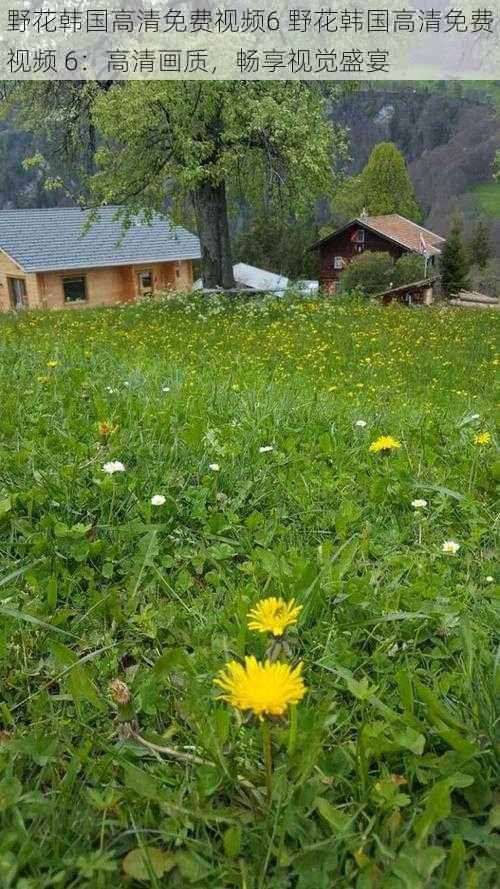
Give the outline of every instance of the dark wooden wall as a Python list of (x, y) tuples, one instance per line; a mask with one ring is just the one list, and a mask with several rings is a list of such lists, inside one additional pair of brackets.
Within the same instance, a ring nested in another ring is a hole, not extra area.
[[(334, 269), (334, 256), (341, 256), (344, 261), (349, 262), (355, 257), (366, 251), (377, 252), (388, 252), (395, 260), (408, 251), (386, 239), (382, 236), (365, 230), (365, 239), (364, 244), (360, 245), (351, 240), (353, 234), (360, 226), (354, 225), (322, 245), (318, 248), (320, 257), (320, 285), (334, 289), (343, 271)], [(358, 250), (361, 245), (362, 249)]]

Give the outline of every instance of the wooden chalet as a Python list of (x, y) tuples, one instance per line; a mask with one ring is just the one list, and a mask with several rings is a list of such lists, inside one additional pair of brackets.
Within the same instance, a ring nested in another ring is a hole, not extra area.
[(426, 255), (429, 269), (435, 268), (436, 258), (440, 255), (445, 239), (398, 214), (371, 216), (364, 213), (312, 245), (311, 250), (318, 250), (320, 258), (320, 268), (319, 277), (321, 286), (332, 291), (336, 289), (342, 272), (354, 258), (366, 251), (377, 252), (387, 252), (396, 260), (405, 254), (412, 253)]

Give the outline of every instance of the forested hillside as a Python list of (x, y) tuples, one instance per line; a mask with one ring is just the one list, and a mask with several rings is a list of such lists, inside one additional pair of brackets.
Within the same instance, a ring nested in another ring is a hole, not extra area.
[(500, 257), (500, 185), (492, 180), (495, 151), (500, 147), (500, 89), (498, 84), (447, 84), (399, 83), (386, 86), (360, 86), (355, 93), (342, 99), (334, 114), (349, 130), (350, 154), (349, 173), (357, 173), (365, 164), (374, 145), (385, 140), (395, 142), (404, 154), (424, 217), (424, 224), (441, 234), (447, 234), (449, 216), (457, 208), (464, 212), (466, 234), (470, 231), (475, 220), (483, 213), (491, 219), (490, 231), (495, 254)]

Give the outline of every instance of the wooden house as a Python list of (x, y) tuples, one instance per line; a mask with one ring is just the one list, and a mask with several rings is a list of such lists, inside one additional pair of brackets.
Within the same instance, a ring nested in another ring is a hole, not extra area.
[(158, 215), (154, 216), (150, 225), (144, 220), (137, 220), (124, 232), (116, 207), (100, 208), (98, 220), (88, 228), (88, 212), (77, 208), (0, 211), (0, 310), (6, 311), (13, 308), (30, 308), (110, 305), (123, 302), (133, 302), (156, 292), (167, 290), (190, 291), (193, 281), (192, 261), (200, 258), (200, 245), (197, 237), (185, 229)]
[(446, 239), (397, 214), (378, 216), (370, 216), (364, 213), (314, 244), (310, 249), (318, 250), (320, 259), (320, 285), (334, 292), (342, 273), (352, 259), (366, 251), (377, 252), (387, 252), (396, 260), (405, 254), (415, 253), (427, 256), (429, 270), (434, 269), (436, 260)]

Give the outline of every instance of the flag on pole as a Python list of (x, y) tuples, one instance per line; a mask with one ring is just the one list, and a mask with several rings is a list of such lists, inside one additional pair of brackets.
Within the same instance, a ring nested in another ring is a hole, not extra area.
[(419, 251), (421, 255), (423, 255), (425, 261), (424, 270), (424, 275), (426, 278), (427, 274), (428, 261), (432, 253), (432, 251), (429, 246), (426, 242), (421, 232), (420, 231), (419, 240)]
[(419, 252), (424, 256), (428, 256), (430, 252), (427, 244), (421, 232), (420, 231), (419, 246)]

